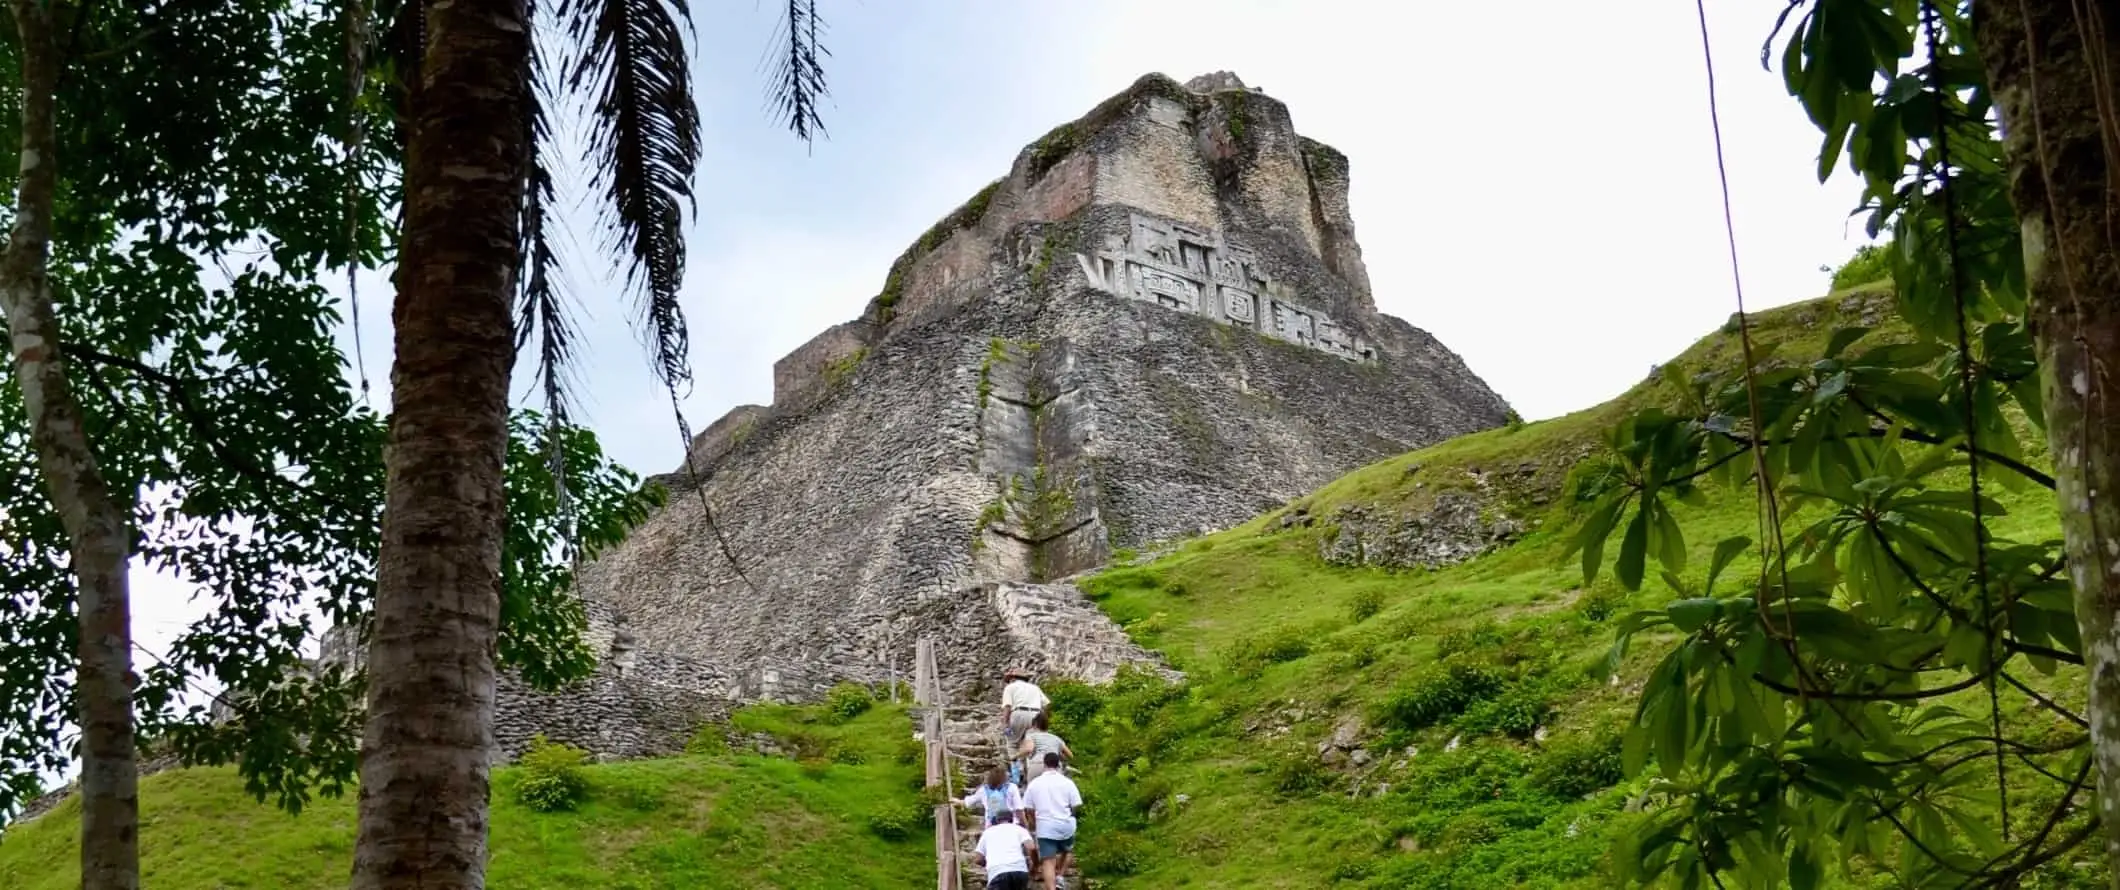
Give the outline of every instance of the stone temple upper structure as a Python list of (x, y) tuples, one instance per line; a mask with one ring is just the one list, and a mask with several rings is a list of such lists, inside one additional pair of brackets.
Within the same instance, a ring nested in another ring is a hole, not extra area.
[(945, 679), (967, 690), (987, 683), (1005, 660), (1101, 680), (1122, 662), (1151, 660), (1062, 579), (1105, 563), (1114, 550), (1235, 525), (1380, 458), (1504, 423), (1509, 407), (1432, 335), (1376, 310), (1350, 210), (1348, 158), (1295, 132), (1287, 106), (1222, 72), (1183, 82), (1153, 73), (1022, 150), (1009, 171), (928, 230), (892, 265), (858, 317), (828, 329), (775, 363), (773, 405), (736, 407), (690, 444), (691, 469), (659, 477), (673, 492), (666, 507), (580, 575), (604, 665), (575, 701), (503, 690), (503, 745), (534, 730), (621, 755), (682, 742), (667, 712), (750, 698), (811, 698), (835, 681), (905, 677), (917, 637), (938, 636)]

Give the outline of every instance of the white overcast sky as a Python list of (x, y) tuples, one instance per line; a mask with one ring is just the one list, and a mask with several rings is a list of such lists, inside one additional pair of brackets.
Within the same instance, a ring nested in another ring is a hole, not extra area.
[[(888, 263), (930, 224), (1002, 173), (1023, 146), (1153, 70), (1179, 78), (1226, 68), (1290, 106), (1298, 131), (1342, 149), (1352, 161), (1352, 210), (1380, 308), (1434, 333), (1528, 419), (1547, 418), (1609, 399), (1734, 311), (1694, 5), (1680, 0), (1599, 5), (1565, 0), (1418, 4), (1357, 0), (1078, 0), (1063, 4), (958, 0), (827, 0), (830, 137), (807, 152), (763, 112), (775, 4), (695, 4), (700, 34), (695, 70), (707, 137), (686, 288), (698, 384), (683, 406), (695, 431), (737, 404), (770, 402), (772, 362), (829, 325), (854, 317), (880, 286)], [(1814, 175), (1818, 135), (1757, 54), (1781, 3), (1709, 0), (1722, 117), (1747, 296), (1755, 309), (1820, 295), (1828, 278), (1817, 267), (1844, 259), (1863, 239), (1848, 216), (1858, 190), (1847, 177), (1821, 188)], [(676, 425), (612, 288), (577, 274), (575, 294), (587, 307), (583, 402), (607, 449), (641, 474), (671, 471), (682, 452)], [(135, 590), (141, 642), (158, 651), (196, 613), (180, 587), (144, 576)], [(363, 287), (363, 360), (379, 398), (387, 391), (390, 345), (388, 293), (380, 284)], [(576, 241), (597, 243), (589, 218), (577, 213)]]

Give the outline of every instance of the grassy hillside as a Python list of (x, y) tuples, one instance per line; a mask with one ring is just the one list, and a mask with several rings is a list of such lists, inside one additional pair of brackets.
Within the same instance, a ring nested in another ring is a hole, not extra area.
[[(1273, 514), (1106, 571), (1083, 584), (1108, 613), (1191, 675), (1182, 689), (1135, 677), (1106, 692), (1068, 685), (1056, 694), (1069, 742), (1087, 758), (1085, 866), (1113, 887), (1612, 887), (1607, 851), (1637, 821), (1619, 781), (1618, 737), (1633, 708), (1639, 681), (1662, 649), (1655, 640), (1640, 641), (1615, 673), (1606, 670), (1614, 616), (1674, 598), (1653, 583), (1631, 597), (1607, 580), (1583, 591), (1578, 563), (1562, 556), (1576, 520), (1564, 494), (1567, 475), (1618, 416), (1668, 396), (1655, 375), (1617, 400), (1567, 417), (1469, 436), (1363, 468)], [(1340, 507), (1418, 514), (1445, 492), (1474, 492), (1490, 510), (1520, 518), (1525, 531), (1504, 547), (1441, 570), (1334, 566), (1320, 558)], [(1879, 317), (1889, 295), (1872, 288), (1778, 310), (1756, 320), (1755, 336), (1790, 361), (1817, 355), (1832, 329)], [(1755, 502), (1748, 489), (1709, 491), (1705, 504), (1684, 511), (1696, 582), (1714, 540), (1756, 531)], [(2050, 536), (2056, 527), (2050, 493), (2004, 492), (2011, 513), (1990, 524), (2002, 536)], [(1664, 369), (1677, 375), (1734, 361), (1739, 346), (1728, 331), (1711, 335)], [(2046, 719), (2019, 709), (2010, 719)]]
[[(933, 882), (933, 833), (917, 794), (921, 770), (904, 711), (881, 705), (843, 724), (828, 721), (822, 708), (754, 707), (736, 714), (732, 728), (742, 733), (770, 733), (795, 757), (730, 754), (716, 731), (703, 734), (698, 753), (670, 759), (585, 766), (588, 795), (573, 811), (538, 812), (515, 797), (525, 772), (516, 766), (497, 771), (494, 782), (489, 886), (514, 890), (909, 887)], [(321, 890), (346, 886), (354, 840), (354, 798), (317, 801), (296, 818), (251, 800), (231, 770), (193, 769), (155, 775), (142, 782), (143, 886), (148, 890)], [(40, 819), (12, 828), (0, 843), (0, 886), (14, 890), (62, 890), (80, 886), (77, 859), (78, 801), (70, 801)]]

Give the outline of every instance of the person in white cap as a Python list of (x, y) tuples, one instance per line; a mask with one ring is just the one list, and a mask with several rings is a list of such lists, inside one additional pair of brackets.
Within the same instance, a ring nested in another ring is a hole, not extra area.
[(998, 813), (995, 821), (980, 833), (972, 859), (985, 869), (988, 876), (987, 890), (1029, 890), (1031, 879), (1030, 871), (1036, 864), (1038, 847), (1030, 833), (1024, 828), (1016, 824), (1014, 812), (1003, 810)]
[(1031, 681), (1029, 671), (1010, 666), (1003, 674), (1002, 708), (1001, 721), (1004, 727), (1009, 750), (1014, 750), (1030, 726), (1036, 715), (1050, 705), (1050, 700), (1042, 690)]

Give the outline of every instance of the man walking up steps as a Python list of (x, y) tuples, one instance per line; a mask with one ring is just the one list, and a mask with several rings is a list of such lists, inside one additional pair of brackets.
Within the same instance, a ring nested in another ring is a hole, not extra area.
[(987, 890), (1030, 890), (1030, 867), (1038, 852), (1029, 832), (1015, 823), (1014, 812), (1002, 810), (993, 815), (993, 822), (982, 831), (973, 854), (973, 860), (984, 868), (988, 877)]
[(1059, 882), (1073, 858), (1078, 813), (1083, 802), (1076, 784), (1063, 773), (1060, 753), (1050, 752), (1043, 756), (1044, 771), (1028, 785), (1023, 795), (1025, 806), (1031, 817), (1033, 834), (1036, 838), (1040, 870), (1046, 890), (1059, 890)]

